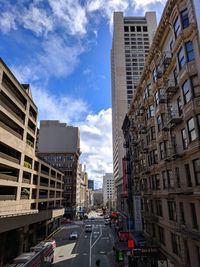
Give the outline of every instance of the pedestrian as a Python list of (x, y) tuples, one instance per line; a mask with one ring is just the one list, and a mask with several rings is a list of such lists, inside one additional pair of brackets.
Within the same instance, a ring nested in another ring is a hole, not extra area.
[(97, 259), (96, 262), (96, 266), (99, 267), (100, 265), (100, 259)]

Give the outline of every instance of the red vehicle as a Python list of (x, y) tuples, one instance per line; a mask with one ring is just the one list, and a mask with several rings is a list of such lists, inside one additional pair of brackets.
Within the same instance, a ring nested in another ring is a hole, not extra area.
[(32, 247), (30, 252), (23, 253), (17, 257), (12, 261), (12, 263), (6, 265), (5, 267), (47, 267), (51, 266), (54, 261), (55, 253), (56, 243), (53, 239), (52, 241), (44, 241), (40, 243), (34, 247)]

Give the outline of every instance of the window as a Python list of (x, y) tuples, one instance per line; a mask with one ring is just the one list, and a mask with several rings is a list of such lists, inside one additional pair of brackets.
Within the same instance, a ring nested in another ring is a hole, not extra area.
[(178, 188), (180, 188), (181, 187), (180, 182), (180, 174), (179, 169), (177, 166), (175, 169), (175, 174)]
[(199, 97), (200, 95), (200, 87), (199, 80), (197, 75), (191, 77), (191, 81), (192, 89), (194, 97)]
[(177, 38), (181, 31), (180, 22), (179, 23), (179, 19), (178, 16), (174, 23), (173, 28), (174, 26), (174, 33), (176, 38)]
[(143, 32), (147, 32), (147, 26), (143, 26)]
[(183, 9), (185, 10), (181, 11), (180, 15), (181, 17), (182, 28), (184, 29), (188, 27), (189, 26), (189, 22), (188, 13), (187, 9)]
[(163, 141), (162, 143), (160, 143), (159, 147), (160, 145), (160, 158), (161, 160), (165, 158), (165, 145)]
[[(141, 26), (137, 26), (137, 32), (141, 32)], [(140, 39), (139, 37), (138, 40)]]
[(180, 95), (177, 99), (177, 103), (179, 116), (183, 115), (182, 114), (182, 101)]
[(168, 201), (168, 208), (169, 220), (176, 221), (177, 220), (176, 211), (176, 203), (173, 201)]
[(187, 183), (187, 186), (190, 187), (192, 186), (191, 174), (190, 173), (190, 168), (189, 164), (185, 164), (185, 171)]
[(162, 175), (163, 185), (163, 189), (167, 188), (167, 175), (166, 171), (162, 171)]
[(185, 60), (184, 49), (182, 46), (178, 53), (178, 55), (177, 53), (178, 57), (179, 69), (181, 70), (185, 63)]
[(193, 166), (195, 181), (196, 185), (200, 185), (200, 159), (196, 159), (194, 160), (193, 161)]
[(192, 218), (192, 220), (193, 228), (198, 229), (198, 224), (196, 212), (195, 204), (194, 203), (190, 203), (191, 212)]
[(195, 57), (194, 56), (193, 45), (191, 41), (189, 41), (185, 43), (186, 52), (187, 58), (187, 60), (188, 62), (194, 60)]
[(162, 126), (161, 121), (161, 116), (159, 116), (161, 115), (157, 116), (157, 122), (158, 132), (160, 132), (161, 128), (161, 124)]
[(162, 200), (155, 200), (156, 208), (156, 213), (157, 215), (162, 217), (163, 213), (162, 212)]
[(129, 32), (129, 27), (127, 26), (124, 27), (124, 32)]
[(185, 218), (184, 211), (184, 207), (183, 202), (180, 202), (179, 204), (180, 218), (180, 222), (181, 224), (185, 224)]
[(174, 180), (172, 170), (167, 170), (167, 176), (168, 188), (173, 188), (174, 186)]
[(131, 32), (135, 32), (135, 27), (134, 26), (130, 26), (130, 28)]
[(160, 226), (158, 226), (158, 231), (159, 241), (163, 244), (165, 244), (165, 235), (164, 228), (163, 228)]
[(185, 149), (188, 147), (188, 143), (187, 139), (186, 132), (185, 128), (181, 130), (182, 140), (184, 150)]
[(151, 140), (155, 140), (156, 139), (155, 128), (153, 125), (150, 129)]
[(175, 67), (175, 69), (173, 71), (174, 81), (176, 86), (178, 83), (178, 74), (177, 67)]
[(188, 128), (189, 141), (191, 142), (195, 140), (197, 137), (195, 129), (194, 120), (194, 118), (190, 118), (192, 119), (188, 120), (187, 124)]
[(179, 236), (174, 234), (175, 233), (171, 233), (171, 237), (172, 249), (173, 253), (179, 256), (180, 256), (180, 238)]

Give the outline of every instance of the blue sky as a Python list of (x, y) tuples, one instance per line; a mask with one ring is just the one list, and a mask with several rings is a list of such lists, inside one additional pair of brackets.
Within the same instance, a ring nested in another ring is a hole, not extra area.
[(39, 108), (39, 120), (50, 119), (56, 119), (74, 126), (79, 126), (81, 135), (81, 162), (86, 164), (89, 177), (95, 180), (96, 187), (100, 186), (105, 172), (112, 172), (111, 93), (110, 70), (110, 54), (112, 34), (112, 11), (122, 11), (127, 15), (144, 15), (146, 11), (156, 11), (158, 20), (159, 21), (166, 0), (49, 0), (0, 0), (0, 56), (11, 69), (20, 82), (30, 83), (34, 101)]

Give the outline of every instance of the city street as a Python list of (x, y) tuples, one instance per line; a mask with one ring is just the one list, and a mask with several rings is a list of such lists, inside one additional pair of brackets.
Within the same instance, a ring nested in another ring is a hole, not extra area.
[[(110, 227), (105, 225), (103, 218), (94, 218), (94, 216), (97, 217), (93, 211), (88, 218), (93, 218), (83, 221), (78, 221), (68, 225), (65, 225), (60, 231), (56, 233), (53, 237), (56, 241), (57, 245), (56, 252), (56, 258), (53, 267), (62, 267), (66, 266), (73, 267), (95, 267), (96, 260), (100, 259), (100, 266), (108, 267), (115, 266), (114, 260), (113, 245), (113, 235)], [(70, 233), (75, 231), (78, 233), (78, 240), (69, 240)], [(84, 227), (87, 223), (92, 225), (92, 233), (85, 233)]]

